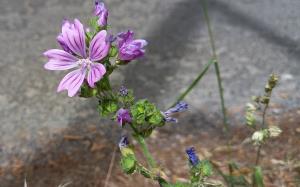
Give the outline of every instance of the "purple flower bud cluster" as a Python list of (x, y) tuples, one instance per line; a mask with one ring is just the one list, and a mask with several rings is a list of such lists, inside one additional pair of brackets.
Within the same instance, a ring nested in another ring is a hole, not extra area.
[(188, 104), (183, 101), (181, 101), (178, 103), (173, 107), (162, 113), (164, 116), (165, 121), (168, 122), (172, 122), (176, 123), (179, 121), (175, 118), (171, 117), (172, 114), (173, 116), (173, 114), (185, 111), (188, 109)]
[(117, 119), (118, 123), (122, 126), (126, 123), (131, 123), (132, 119), (130, 115), (130, 113), (128, 109), (124, 109), (122, 108), (118, 110), (117, 113)]
[(119, 90), (119, 94), (124, 97), (125, 96), (129, 95), (128, 94), (128, 90), (125, 86), (121, 86), (121, 88)]
[(197, 155), (196, 154), (195, 148), (193, 147), (189, 147), (191, 148), (186, 149), (186, 153), (188, 156), (189, 161), (192, 166), (195, 166), (200, 163), (200, 161)]

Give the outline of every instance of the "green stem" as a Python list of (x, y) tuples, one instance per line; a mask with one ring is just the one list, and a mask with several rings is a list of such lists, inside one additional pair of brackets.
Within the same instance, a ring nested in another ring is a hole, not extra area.
[(208, 70), (211, 64), (215, 63), (217, 62), (213, 59), (211, 59), (205, 66), (204, 68), (196, 78), (184, 92), (177, 98), (175, 103), (173, 103), (171, 107), (176, 105), (179, 101), (183, 100), (188, 93), (193, 89), (202, 78)]
[(135, 137), (141, 147), (143, 153), (147, 160), (148, 164), (151, 169), (156, 168), (156, 163), (151, 154), (146, 143), (144, 138), (142, 136), (138, 135), (135, 136)]
[(210, 21), (208, 14), (208, 11), (207, 4), (206, 0), (202, 0), (204, 17), (206, 23), (208, 28), (210, 43), (212, 51), (213, 58), (214, 58), (216, 62), (214, 65), (216, 73), (218, 84), (219, 93), (220, 95), (221, 105), (223, 116), (223, 120), (225, 131), (228, 132), (228, 130), (229, 130), (227, 117), (225, 104), (224, 95), (223, 91), (221, 74), (220, 72), (218, 58), (215, 45), (215, 42), (211, 26)]
[(147, 160), (147, 162), (149, 166), (151, 169), (156, 168), (156, 163), (151, 154), (146, 143), (144, 138), (140, 135), (139, 134), (138, 130), (135, 128), (133, 124), (130, 125), (133, 130), (135, 134), (134, 136), (137, 141), (141, 147), (143, 153)]

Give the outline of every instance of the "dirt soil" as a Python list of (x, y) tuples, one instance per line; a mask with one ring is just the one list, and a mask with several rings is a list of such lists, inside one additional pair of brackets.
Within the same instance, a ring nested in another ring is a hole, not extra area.
[[(100, 187), (104, 185), (113, 152), (116, 147), (113, 141), (109, 141), (104, 132), (96, 126), (86, 126), (84, 132), (75, 129), (59, 132), (51, 138), (55, 141), (44, 143), (45, 146), (40, 149), (38, 154), (31, 155), (24, 159), (23, 155), (14, 155), (6, 165), (5, 167), (0, 168), (0, 178), (2, 182), (1, 186), (6, 187), (22, 186), (25, 176), (29, 187), (53, 187), (70, 182), (69, 186), (80, 187)], [(183, 181), (188, 177), (188, 172), (187, 159), (184, 150), (189, 146), (194, 146), (201, 159), (208, 158), (220, 169), (225, 172), (228, 172), (227, 164), (229, 159), (235, 162), (240, 166), (240, 170), (234, 172), (235, 175), (246, 174), (250, 180), (249, 170), (255, 161), (256, 150), (247, 139), (251, 132), (243, 125), (235, 126), (231, 130), (230, 136), (232, 148), (229, 152), (226, 145), (226, 137), (220, 126), (215, 126), (205, 129), (190, 129), (191, 132), (183, 132), (178, 128), (167, 127), (155, 132), (149, 140), (149, 146), (155, 157), (159, 160), (159, 164), (163, 169), (169, 180), (174, 181), (176, 180)], [(300, 109), (289, 112), (279, 116), (275, 116), (267, 119), (269, 124), (279, 124), (283, 131), (279, 138), (271, 142), (263, 147), (261, 163), (265, 176), (265, 182), (267, 187), (300, 187)], [(117, 151), (108, 187), (153, 187), (158, 185), (136, 174), (129, 176), (122, 174), (119, 165), (119, 151)], [(50, 138), (44, 135), (39, 141)], [(116, 133), (120, 134), (120, 130), (116, 130)], [(141, 156), (138, 148), (138, 157)], [(26, 160), (34, 160), (31, 162), (26, 162)], [(213, 177), (216, 179), (222, 179), (219, 177)], [(214, 174), (218, 174), (215, 170)]]

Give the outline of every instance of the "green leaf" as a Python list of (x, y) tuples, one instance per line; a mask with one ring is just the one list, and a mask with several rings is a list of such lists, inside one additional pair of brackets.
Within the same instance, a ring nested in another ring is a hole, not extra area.
[(98, 83), (97, 81), (97, 89), (100, 91), (110, 91), (111, 89), (110, 82), (108, 76), (105, 75)]
[(208, 160), (203, 160), (200, 162), (200, 166), (201, 170), (200, 168), (200, 173), (203, 177), (207, 177), (212, 175), (212, 166)]
[(190, 187), (190, 184), (188, 183), (177, 182), (174, 186), (175, 187)]
[(98, 19), (100, 19), (96, 16), (94, 17), (92, 17), (89, 21), (89, 25), (91, 28), (92, 29), (97, 32), (101, 31), (100, 30), (100, 26), (98, 24)]
[(111, 46), (109, 53), (110, 58), (111, 57), (115, 57), (117, 55), (118, 51), (118, 50), (115, 46)]
[(129, 154), (131, 155), (123, 156), (121, 159), (121, 163), (120, 161), (121, 167), (126, 174), (131, 174), (135, 172), (136, 168), (136, 159), (134, 155), (133, 154)]
[(117, 101), (106, 99), (105, 100), (101, 100), (99, 103), (98, 107), (99, 113), (102, 117), (106, 117), (111, 114), (116, 112), (118, 108), (118, 106), (116, 102)]
[(163, 117), (160, 111), (156, 111), (150, 116), (149, 121), (149, 123), (154, 125), (158, 125), (162, 123), (163, 119)]
[(254, 168), (253, 179), (253, 185), (256, 187), (264, 187), (263, 176), (262, 170), (261, 167), (257, 166)]
[(141, 135), (145, 138), (149, 137), (152, 133), (154, 129), (153, 127), (151, 128), (146, 129), (141, 132)]
[(134, 101), (134, 99), (135, 99), (133, 95), (133, 91), (129, 89), (128, 90), (128, 94), (124, 96), (120, 95), (119, 95), (118, 99), (123, 105), (127, 106), (126, 108), (132, 105), (133, 105)]
[(86, 98), (92, 97), (97, 95), (97, 89), (93, 88), (90, 88), (86, 83), (82, 85), (80, 91), (80, 95), (78, 96)]

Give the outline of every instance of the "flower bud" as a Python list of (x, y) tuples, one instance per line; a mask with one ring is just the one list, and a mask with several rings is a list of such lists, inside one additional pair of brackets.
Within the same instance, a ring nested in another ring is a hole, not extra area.
[(122, 149), (128, 147), (129, 143), (128, 137), (126, 136), (122, 136), (119, 142), (119, 148)]
[(162, 112), (163, 116), (164, 116), (164, 120), (167, 122), (172, 122), (176, 123), (179, 121), (175, 118), (171, 117), (171, 115), (176, 113), (186, 111), (188, 108), (188, 104), (183, 101), (178, 102), (174, 107), (173, 107), (164, 112)]
[(108, 14), (108, 10), (105, 6), (104, 3), (97, 0), (95, 1), (94, 14), (94, 15), (98, 17), (98, 25), (102, 27), (106, 26), (107, 24)]
[(269, 87), (272, 89), (277, 85), (279, 78), (276, 74), (272, 73), (269, 78), (268, 83)]
[(120, 60), (119, 63), (121, 65), (127, 64), (132, 60), (134, 60), (145, 55), (145, 51), (144, 47), (148, 44), (147, 43), (145, 40), (141, 39), (134, 39), (134, 35), (133, 31), (128, 30), (127, 32), (123, 32), (118, 34), (118, 59)]
[(269, 136), (272, 137), (278, 137), (281, 133), (282, 131), (279, 127), (275, 126), (271, 126), (270, 128), (269, 126), (268, 133), (269, 131)]
[(254, 127), (255, 125), (256, 119), (254, 114), (252, 113), (254, 112), (251, 112), (247, 111), (246, 114), (245, 119), (246, 117), (246, 124), (251, 127)]
[(265, 137), (264, 136), (264, 132), (262, 131), (258, 131), (254, 132), (252, 136), (252, 142), (253, 140), (254, 144), (258, 145), (262, 143), (263, 143), (263, 141)]
[(251, 103), (247, 103), (246, 106), (247, 111), (256, 111), (256, 109), (255, 105), (254, 105)]
[(121, 88), (119, 90), (119, 94), (122, 96), (127, 96), (128, 94), (128, 90), (125, 86), (121, 86)]
[(186, 149), (186, 153), (188, 156), (189, 161), (192, 166), (195, 166), (199, 164), (200, 162), (200, 161), (197, 155), (196, 156), (195, 148), (193, 147), (189, 147), (191, 148)]
[(117, 112), (117, 119), (118, 123), (122, 126), (126, 123), (131, 123), (132, 119), (130, 115), (129, 110), (121, 108), (121, 110), (120, 108)]

